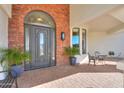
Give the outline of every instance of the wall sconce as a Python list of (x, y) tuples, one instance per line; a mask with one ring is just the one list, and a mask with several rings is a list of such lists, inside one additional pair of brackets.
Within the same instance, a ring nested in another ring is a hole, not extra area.
[(65, 32), (61, 32), (61, 40), (64, 41), (65, 39)]

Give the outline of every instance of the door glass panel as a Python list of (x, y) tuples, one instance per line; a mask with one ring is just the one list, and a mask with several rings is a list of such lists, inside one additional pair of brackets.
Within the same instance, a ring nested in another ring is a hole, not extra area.
[(39, 37), (40, 41), (40, 56), (44, 55), (44, 34), (42, 33), (40, 33), (40, 39)]
[(55, 52), (55, 41), (54, 36), (55, 38), (54, 33), (55, 32), (51, 31), (52, 32), (51, 36), (52, 44), (51, 42), (52, 46), (52, 51), (53, 49), (52, 53), (52, 57), (53, 55), (52, 60), (55, 60), (55, 55), (54, 57), (55, 53), (54, 50)]
[(29, 51), (29, 30), (28, 26), (25, 26), (25, 49), (28, 53)]

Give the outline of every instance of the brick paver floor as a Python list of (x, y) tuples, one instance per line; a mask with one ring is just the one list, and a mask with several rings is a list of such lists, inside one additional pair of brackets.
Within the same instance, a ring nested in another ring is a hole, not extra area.
[(55, 88), (90, 88), (100, 88), (98, 87), (105, 88), (110, 88), (123, 87), (123, 75), (120, 71), (116, 69), (116, 65), (115, 64), (99, 65), (93, 66), (92, 64), (90, 65), (85, 64), (81, 65), (71, 66), (69, 65), (57, 66), (46, 68), (38, 69), (24, 72), (21, 77), (18, 78), (18, 81), (19, 87), (24, 88), (32, 87), (35, 88)]

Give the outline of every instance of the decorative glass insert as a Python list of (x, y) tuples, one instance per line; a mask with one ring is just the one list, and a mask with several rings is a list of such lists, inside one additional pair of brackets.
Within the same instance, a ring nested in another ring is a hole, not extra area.
[(40, 33), (40, 56), (44, 55), (44, 34), (42, 33)]
[(29, 51), (29, 28), (26, 24), (25, 29), (25, 49), (28, 53)]
[(45, 26), (43, 25), (49, 26), (55, 28), (55, 26), (54, 22), (51, 17), (51, 15), (50, 17), (47, 13), (38, 11), (34, 11), (30, 13), (25, 17), (25, 23), (28, 24), (39, 24)]
[(79, 33), (80, 29), (78, 28), (73, 28), (72, 33), (72, 46), (78, 48), (79, 48), (80, 42), (80, 37)]

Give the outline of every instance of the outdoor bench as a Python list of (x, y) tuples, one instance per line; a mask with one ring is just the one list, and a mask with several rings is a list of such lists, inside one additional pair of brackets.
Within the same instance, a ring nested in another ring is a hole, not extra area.
[(11, 88), (14, 82), (15, 82), (15, 85), (17, 89), (18, 87), (17, 78), (14, 78), (11, 73), (12, 72), (9, 72), (7, 77), (5, 78), (7, 79), (1, 80), (0, 81), (0, 88)]

